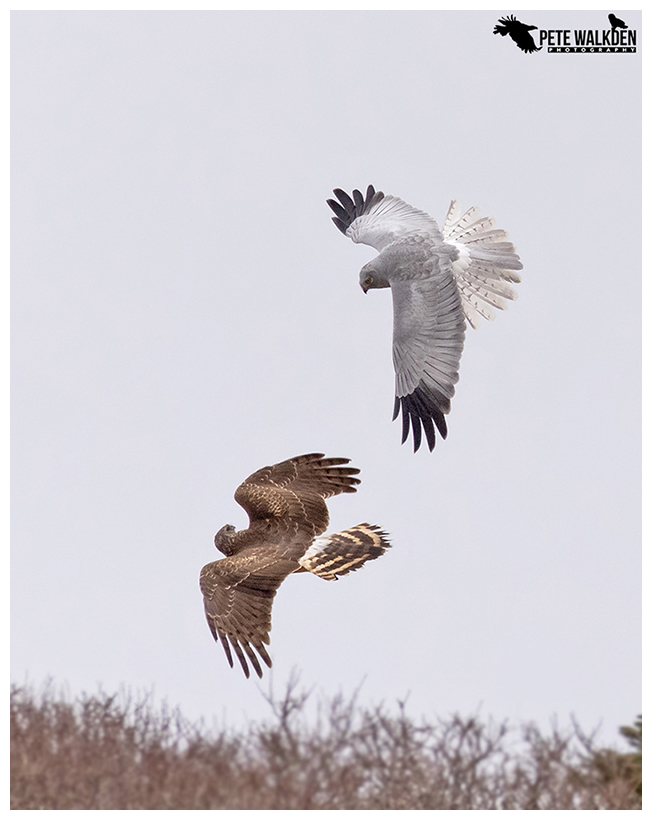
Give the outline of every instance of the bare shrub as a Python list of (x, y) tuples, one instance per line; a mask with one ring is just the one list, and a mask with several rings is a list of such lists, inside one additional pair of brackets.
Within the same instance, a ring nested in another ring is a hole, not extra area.
[(531, 724), (513, 730), (506, 725), (455, 716), (430, 723), (412, 721), (401, 702), (393, 712), (382, 706), (368, 708), (342, 696), (318, 702), (316, 716), (308, 717), (308, 696), (291, 680), (281, 698), (268, 697), (271, 717), (242, 731), (211, 731), (185, 720), (178, 711), (153, 708), (147, 698), (137, 700), (103, 693), (71, 699), (57, 694), (51, 685), (38, 694), (28, 687), (13, 687), (11, 698), (11, 809), (342, 809), (640, 809), (640, 775), (637, 782), (635, 755), (601, 748), (576, 725), (564, 733), (554, 727), (547, 735)]

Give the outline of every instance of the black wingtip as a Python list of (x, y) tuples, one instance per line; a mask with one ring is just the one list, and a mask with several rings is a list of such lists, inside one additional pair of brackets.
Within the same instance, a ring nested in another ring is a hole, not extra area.
[(343, 220), (347, 220), (349, 213), (340, 203), (332, 199), (328, 199), (327, 203), (331, 208), (336, 215), (338, 217)]
[(372, 207), (384, 197), (383, 192), (376, 192), (373, 185), (369, 185), (364, 196), (358, 189), (354, 189), (351, 196), (341, 188), (334, 188), (333, 192), (339, 201), (327, 199), (327, 203), (337, 216), (333, 220), (339, 230), (345, 234), (348, 229), (357, 218), (369, 212)]
[(341, 189), (337, 188), (332, 191), (340, 201), (346, 210), (346, 211), (350, 213), (355, 210), (355, 204), (353, 200), (348, 193)]
[(421, 420), (418, 414), (414, 411), (410, 413), (412, 425), (413, 438), (414, 446), (414, 452), (416, 453), (420, 446), (421, 442)]
[(415, 453), (419, 449), (422, 442), (422, 433), (424, 433), (429, 450), (433, 451), (436, 441), (435, 426), (442, 439), (446, 439), (448, 431), (444, 414), (450, 409), (450, 400), (420, 382), (418, 387), (410, 394), (404, 397), (395, 397), (393, 420), (397, 418), (400, 408), (402, 412), (402, 437), (401, 444), (405, 443), (408, 437), (411, 426)]
[(403, 400), (401, 403), (402, 415), (402, 435), (401, 444), (404, 444), (408, 438), (410, 426), (410, 416), (406, 404)]

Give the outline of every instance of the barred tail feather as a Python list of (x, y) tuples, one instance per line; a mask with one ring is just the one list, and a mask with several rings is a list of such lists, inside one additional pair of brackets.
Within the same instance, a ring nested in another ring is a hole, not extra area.
[(299, 561), (302, 568), (326, 580), (334, 580), (359, 568), (367, 561), (379, 557), (391, 546), (387, 534), (379, 526), (363, 523), (341, 532), (317, 538)]
[(509, 300), (517, 299), (517, 293), (506, 282), (518, 283), (522, 280), (517, 271), (522, 269), (522, 264), (512, 243), (507, 240), (507, 234), (504, 230), (496, 229), (494, 219), (489, 217), (479, 217), (479, 208), (473, 207), (462, 214), (458, 202), (452, 201), (442, 231), (445, 240), (458, 248), (460, 255), (452, 267), (460, 294), (465, 317), (472, 327), (478, 328), (480, 316), (491, 321), (495, 316), (494, 308), (505, 309)]

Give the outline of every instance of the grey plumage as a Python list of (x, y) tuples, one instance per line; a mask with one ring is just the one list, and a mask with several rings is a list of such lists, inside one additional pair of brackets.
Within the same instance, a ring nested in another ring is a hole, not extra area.
[(339, 230), (355, 242), (372, 246), (380, 253), (360, 271), (360, 283), (364, 292), (377, 288), (391, 288), (394, 309), (393, 360), (396, 375), (394, 419), (402, 412), (402, 444), (407, 439), (411, 427), (415, 452), (419, 447), (424, 433), (430, 451), (435, 447), (435, 428), (444, 439), (447, 435), (446, 415), (459, 377), (459, 366), (464, 342), (465, 318), (473, 328), (479, 326), (480, 318), (494, 319), (493, 308), (503, 309), (517, 295), (509, 283), (519, 282), (522, 265), (505, 231), (495, 228), (493, 218), (480, 217), (477, 207), (463, 213), (453, 200), (441, 231), (435, 220), (396, 197), (386, 196), (369, 185), (364, 197), (357, 189), (350, 196), (340, 189), (333, 190), (338, 200), (326, 200), (336, 215), (333, 220)]

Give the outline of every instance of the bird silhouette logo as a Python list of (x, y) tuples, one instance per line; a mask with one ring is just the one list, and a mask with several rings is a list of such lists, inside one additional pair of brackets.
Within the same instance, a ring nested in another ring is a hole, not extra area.
[(500, 18), (494, 29), (493, 33), (503, 36), (509, 35), (510, 37), (521, 50), (526, 53), (531, 53), (542, 50), (536, 46), (535, 42), (530, 32), (539, 28), (538, 27), (525, 24), (517, 20), (513, 14), (506, 17)]
[(625, 29), (629, 28), (626, 23), (618, 18), (611, 12), (608, 16), (611, 26), (612, 30), (616, 30), (618, 28)]

